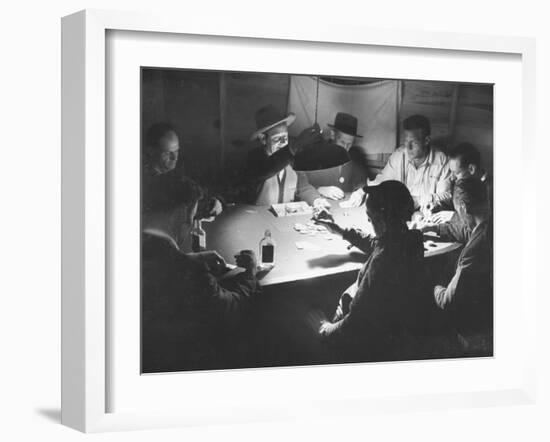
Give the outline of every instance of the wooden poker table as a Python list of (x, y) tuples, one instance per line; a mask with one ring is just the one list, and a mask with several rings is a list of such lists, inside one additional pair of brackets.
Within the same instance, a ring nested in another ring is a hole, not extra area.
[[(311, 219), (311, 214), (277, 217), (269, 206), (231, 205), (212, 222), (203, 222), (203, 227), (206, 232), (206, 245), (208, 250), (215, 250), (230, 263), (235, 263), (234, 255), (244, 249), (253, 250), (259, 257), (259, 244), (266, 230), (270, 230), (275, 243), (275, 266), (268, 272), (260, 275), (261, 286), (267, 286), (312, 279), (332, 275), (359, 271), (367, 256), (341, 238), (331, 234), (320, 232), (301, 233), (294, 228), (296, 224), (307, 224)], [(368, 221), (364, 207), (350, 208), (341, 208), (337, 202), (332, 202), (332, 213), (336, 223), (343, 227), (352, 227), (361, 229), (366, 232), (372, 232), (372, 226)], [(425, 240), (425, 258), (432, 258), (452, 252), (461, 247), (459, 243)]]

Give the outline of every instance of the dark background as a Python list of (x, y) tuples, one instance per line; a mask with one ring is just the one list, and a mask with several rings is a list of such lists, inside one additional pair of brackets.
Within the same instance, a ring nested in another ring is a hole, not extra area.
[[(245, 157), (251, 146), (248, 138), (256, 129), (254, 118), (255, 111), (266, 104), (272, 104), (283, 111), (287, 110), (291, 75), (262, 73), (204, 71), (153, 68), (142, 68), (142, 131), (145, 132), (150, 125), (156, 122), (169, 122), (175, 126), (180, 138), (181, 154), (185, 160), (185, 174), (204, 184), (215, 186), (231, 183), (240, 174)], [(492, 173), (493, 157), (493, 85), (427, 81), (399, 80), (400, 96), (396, 117), (400, 123), (409, 116), (420, 112), (431, 120), (433, 144), (444, 150), (463, 141), (471, 142), (481, 150), (483, 167)], [(374, 175), (385, 163), (391, 151), (384, 154), (372, 155), (369, 160), (370, 174)], [(326, 80), (350, 85), (379, 81), (379, 79), (322, 77)], [(396, 132), (396, 147), (400, 135)]]

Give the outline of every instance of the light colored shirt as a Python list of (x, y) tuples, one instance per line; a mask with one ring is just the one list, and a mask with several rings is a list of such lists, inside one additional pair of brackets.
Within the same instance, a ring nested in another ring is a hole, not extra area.
[(381, 172), (376, 177), (371, 184), (379, 184), (384, 181), (392, 180), (396, 180), (405, 184), (409, 190), (414, 200), (417, 207), (424, 204), (431, 203), (436, 207), (444, 206), (451, 203), (452, 199), (452, 190), (451, 173), (447, 156), (442, 152), (434, 148), (430, 148), (430, 152), (423, 163), (417, 167), (414, 164), (408, 157), (405, 147), (399, 147), (389, 158), (387, 163)]

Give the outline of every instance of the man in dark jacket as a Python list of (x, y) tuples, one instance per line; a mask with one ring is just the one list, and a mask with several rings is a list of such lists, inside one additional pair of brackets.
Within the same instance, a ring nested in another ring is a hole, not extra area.
[(257, 143), (249, 152), (246, 163), (241, 188), (245, 202), (258, 205), (270, 205), (280, 203), (285, 203), (297, 200), (305, 201), (311, 205), (329, 205), (308, 181), (307, 175), (303, 172), (296, 172), (293, 168), (294, 156), (301, 148), (321, 138), (318, 126), (306, 129), (295, 140), (289, 139), (288, 128), (295, 120), (296, 116), (292, 112), (286, 116), (272, 105), (267, 105), (258, 110), (255, 115), (257, 130), (251, 135), (251, 141)]
[(367, 214), (374, 228), (375, 237), (366, 236), (357, 230), (345, 230), (331, 222), (322, 222), (331, 230), (361, 249), (368, 257), (357, 278), (356, 282), (342, 297), (332, 321), (323, 321), (319, 330), (320, 335), (346, 356), (376, 359), (392, 352), (399, 338), (416, 327), (416, 311), (420, 305), (418, 301), (421, 285), (423, 258), (423, 247), (422, 234), (417, 230), (409, 230), (406, 223), (411, 217), (414, 211), (414, 201), (405, 185), (397, 181), (386, 181), (377, 186), (368, 187), (364, 189), (368, 196), (366, 203)]
[(231, 354), (231, 335), (238, 327), (259, 290), (256, 278), (256, 259), (252, 251), (243, 251), (237, 257), (237, 264), (246, 270), (234, 278), (221, 282), (217, 278), (226, 268), (224, 260), (215, 252), (196, 254), (183, 254), (179, 248), (185, 237), (189, 234), (202, 192), (193, 181), (167, 175), (155, 182), (159, 197), (148, 208), (142, 219), (142, 372), (158, 372), (222, 368), (227, 356)]
[[(168, 123), (161, 122), (151, 125), (146, 131), (143, 142), (142, 189), (142, 200), (143, 210), (146, 210), (148, 205), (154, 203), (154, 199), (159, 197), (154, 191), (159, 187), (155, 184), (163, 175), (172, 175), (174, 179), (185, 176), (184, 169), (184, 159), (181, 153), (180, 142), (179, 137), (174, 126)], [(215, 196), (208, 194), (199, 202), (198, 213), (198, 218), (203, 219), (218, 215), (223, 211), (224, 199), (218, 195)], [(202, 189), (207, 193), (209, 193), (206, 189)]]
[(456, 181), (453, 194), (453, 203), (462, 223), (469, 228), (470, 232), (465, 246), (458, 259), (454, 275), (446, 286), (437, 285), (434, 289), (434, 298), (438, 307), (448, 313), (451, 323), (462, 337), (481, 332), (492, 333), (493, 315), (492, 267), (493, 255), (492, 220), (488, 206), (486, 185), (474, 176)]
[(354, 144), (357, 139), (363, 136), (357, 133), (358, 123), (357, 118), (352, 115), (342, 112), (338, 112), (335, 117), (334, 124), (329, 124), (331, 142), (343, 148), (347, 151), (349, 157), (349, 161), (342, 165), (317, 171), (306, 172), (310, 184), (316, 188), (320, 195), (326, 198), (334, 200), (341, 200), (345, 197), (345, 193), (351, 193), (363, 187), (367, 180), (367, 169), (366, 156), (362, 148)]

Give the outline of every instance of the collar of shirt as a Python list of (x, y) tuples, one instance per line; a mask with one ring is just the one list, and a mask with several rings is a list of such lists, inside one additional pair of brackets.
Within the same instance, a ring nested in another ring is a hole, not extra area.
[(414, 161), (410, 159), (409, 158), (407, 153), (405, 148), (405, 153), (408, 164), (412, 166), (417, 169), (425, 167), (428, 167), (433, 163), (434, 159), (434, 151), (430, 146), (429, 151), (429, 152), (425, 159), (419, 166), (415, 166)]

